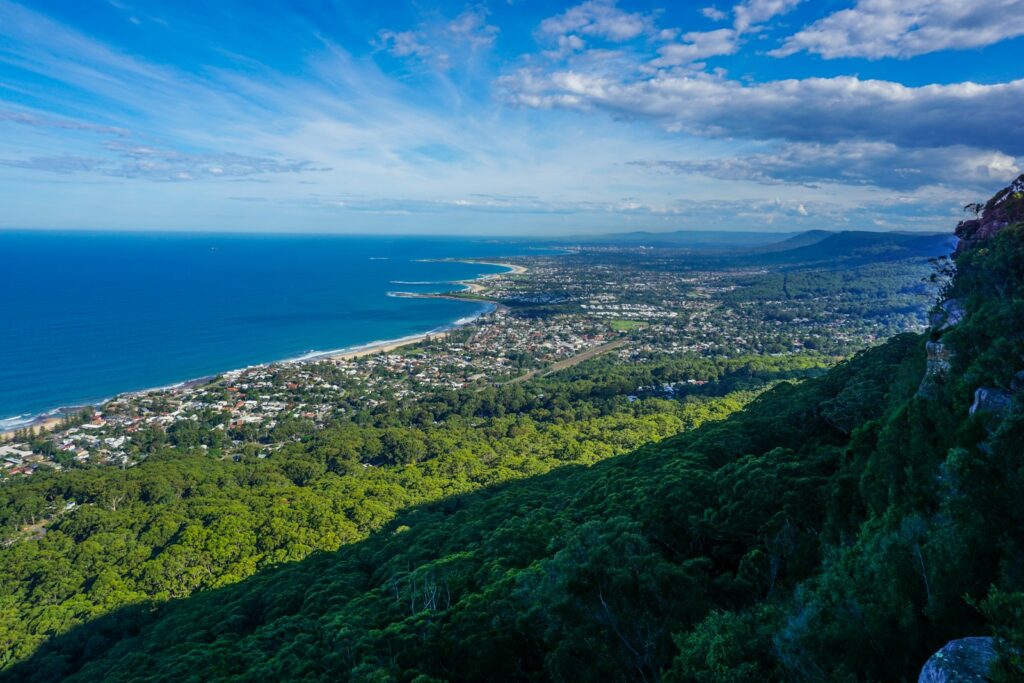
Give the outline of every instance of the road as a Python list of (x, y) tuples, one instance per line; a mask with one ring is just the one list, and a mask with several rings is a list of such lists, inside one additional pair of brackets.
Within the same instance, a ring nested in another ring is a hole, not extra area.
[(568, 368), (602, 354), (619, 348), (627, 344), (627, 340), (619, 339), (584, 351), (569, 358), (556, 362), (545, 368), (532, 370), (507, 382), (509, 384), (523, 382), (539, 375), (543, 377)]

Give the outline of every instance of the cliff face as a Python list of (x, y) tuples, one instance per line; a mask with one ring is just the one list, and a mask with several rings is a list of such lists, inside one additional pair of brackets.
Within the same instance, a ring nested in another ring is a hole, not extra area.
[[(998, 192), (984, 205), (973, 205), (977, 210), (977, 218), (962, 221), (956, 226), (955, 233), (958, 239), (953, 257), (958, 258), (989, 241), (1006, 228), (1012, 225), (1024, 222), (1024, 173), (1010, 184)], [(946, 333), (954, 329), (964, 320), (966, 313), (964, 302), (952, 294), (937, 303), (930, 317), (930, 330), (931, 340), (926, 344), (927, 366), (918, 394), (925, 397), (934, 395), (936, 387), (946, 380), (952, 366), (953, 353), (949, 346)], [(982, 387), (976, 389), (970, 411), (972, 415), (977, 412), (1004, 412), (1009, 406), (1013, 393), (1019, 393), (1019, 388)]]
[[(991, 198), (983, 207), (975, 205), (978, 217), (960, 222), (956, 228), (956, 275), (943, 300), (937, 303), (930, 319), (930, 340), (926, 342), (927, 366), (917, 396), (938, 403), (951, 401), (962, 409), (970, 399), (967, 415), (986, 429), (975, 432), (974, 443), (963, 443), (964, 453), (975, 448), (986, 467), (998, 470), (989, 460), (1003, 455), (1003, 472), (986, 483), (985, 494), (1005, 495), (1001, 488), (1016, 475), (1021, 444), (1020, 396), (1024, 395), (1024, 343), (1020, 334), (1024, 324), (1024, 304), (1020, 297), (1024, 260), (1020, 242), (1024, 216), (1024, 174)], [(1024, 647), (1019, 630), (1006, 624), (1019, 624), (1021, 612), (1001, 616), (991, 611), (989, 627), (996, 638), (980, 635), (952, 640), (928, 660), (920, 674), (919, 683), (950, 683), (957, 681), (1017, 680), (1024, 671)], [(1001, 589), (992, 588), (988, 599), (996, 601), (1009, 594), (1016, 605), (1024, 605), (1024, 595), (1017, 580), (1003, 575)], [(990, 524), (998, 517), (982, 497), (975, 497), (965, 509)], [(976, 543), (974, 552), (987, 552)]]
[(992, 237), (1008, 225), (1024, 220), (1024, 173), (1009, 185), (991, 198), (981, 209), (977, 218), (960, 222), (955, 231), (959, 241), (956, 250), (956, 256)]

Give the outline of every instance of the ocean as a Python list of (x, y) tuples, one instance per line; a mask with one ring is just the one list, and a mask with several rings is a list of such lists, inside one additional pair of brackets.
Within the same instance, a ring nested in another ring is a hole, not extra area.
[(164, 386), (247, 366), (394, 339), (442, 328), (484, 312), (488, 305), (449, 300), (388, 297), (390, 291), (438, 292), (454, 288), (448, 282), (506, 270), (497, 266), (427, 260), (453, 258), (497, 258), (537, 252), (525, 241), (485, 239), (353, 236), (103, 233), (6, 231), (0, 235), (0, 429), (11, 429), (38, 415), (63, 407), (92, 404), (120, 393)]

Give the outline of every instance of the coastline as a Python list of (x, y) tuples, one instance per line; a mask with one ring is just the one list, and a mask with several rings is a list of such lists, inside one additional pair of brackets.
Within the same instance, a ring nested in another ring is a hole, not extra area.
[(470, 279), (453, 281), (453, 284), (463, 285), (470, 293), (477, 294), (481, 294), (485, 289), (481, 282), (498, 276), (511, 275), (522, 275), (529, 271), (526, 267), (520, 265), (507, 263), (463, 260), (457, 262), (505, 267), (510, 269), (506, 273), (489, 274)]
[[(499, 309), (499, 304), (481, 299), (467, 299), (443, 293), (434, 294), (388, 293), (411, 298), (443, 298), (484, 305), (483, 309), (475, 314), (438, 327), (428, 331), (394, 339), (376, 341), (335, 350), (309, 353), (301, 356), (275, 360), (243, 367), (225, 370), (218, 374), (186, 380), (167, 385), (131, 391), (124, 391), (96, 402), (73, 406), (64, 406), (33, 416), (22, 423), (0, 432), (0, 443), (11, 440), (17, 431), (26, 430), (38, 434), (51, 431), (60, 425), (66, 417), (87, 408), (97, 408), (107, 402), (121, 396), (138, 396), (161, 391), (186, 389), (207, 384), (219, 375), (287, 363), (304, 363), (328, 360), (351, 360), (380, 353), (386, 353), (431, 339), (445, 338), (450, 331), (468, 324)], [(451, 281), (451, 283), (465, 286), (474, 294), (485, 289), (478, 281), (506, 275), (522, 274), (528, 271), (526, 267), (510, 263), (464, 259), (424, 259), (428, 261), (445, 261), (506, 267), (510, 270), (502, 273), (488, 274), (464, 280)], [(1, 421), (15, 420), (16, 416)]]
[[(471, 259), (423, 259), (422, 262), (452, 262), (508, 268), (506, 272), (481, 275), (473, 278), (449, 281), (449, 284), (461, 286), (465, 288), (463, 292), (479, 295), (483, 293), (486, 288), (481, 282), (497, 277), (508, 275), (521, 275), (528, 272), (528, 268), (521, 265), (504, 262), (475, 260)], [(405, 298), (437, 298), (462, 301), (488, 301), (485, 299), (468, 299), (458, 296), (459, 292), (419, 293), (415, 292), (393, 291), (387, 295)], [(500, 308), (500, 304), (492, 302)]]

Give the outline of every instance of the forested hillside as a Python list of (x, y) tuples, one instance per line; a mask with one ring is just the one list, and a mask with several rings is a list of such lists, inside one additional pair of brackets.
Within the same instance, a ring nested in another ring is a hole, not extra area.
[[(157, 443), (142, 464), (124, 469), (104, 466), (39, 472), (31, 478), (4, 480), (0, 502), (0, 668), (29, 655), (44, 640), (127, 604), (186, 597), (195, 591), (228, 585), (269, 567), (360, 540), (392, 520), (400, 509), (506, 481), (538, 475), (563, 465), (590, 464), (730, 414), (777, 381), (818, 374), (829, 359), (821, 356), (763, 357), (751, 356), (728, 359), (673, 358), (632, 368), (601, 359), (551, 379), (433, 395), (431, 400), (391, 400), (282, 448), (269, 458), (239, 456), (237, 460), (216, 457), (198, 445), (211, 431), (196, 423), (197, 436), (188, 446), (173, 434)], [(669, 400), (656, 393), (629, 400), (625, 394), (638, 386), (690, 378), (708, 384), (693, 386), (692, 395)]]
[[(424, 439), (403, 430), (411, 411), (322, 436), (271, 463), (214, 463), (167, 454), (127, 472), (43, 480), (24, 489), (48, 501), (66, 485), (69, 500), (91, 493), (94, 511), (78, 510), (37, 544), (16, 543), (4, 559), (3, 615), (5, 649), (27, 655), (49, 634), (57, 634), (5, 673), (9, 680), (283, 680), (425, 681), (444, 680), (912, 681), (930, 655), (952, 638), (993, 635), (999, 656), (991, 675), (1002, 681), (1024, 677), (1024, 461), (1024, 193), (1009, 187), (962, 227), (956, 270), (927, 335), (900, 335), (814, 378), (778, 383), (766, 392), (693, 397), (683, 404), (647, 398), (631, 403), (589, 380), (551, 380), (538, 396), (458, 407), (426, 407)], [(360, 466), (359, 448), (373, 437), (409, 451), (414, 462), (392, 478)], [(765, 371), (762, 382), (809, 373), (780, 366)], [(158, 597), (191, 596), (152, 603), (153, 586), (164, 586)], [(217, 506), (236, 506), (238, 515), (222, 516)], [(79, 598), (77, 581), (94, 576)], [(444, 458), (415, 457), (436, 448)], [(571, 420), (548, 421), (554, 410)]]

